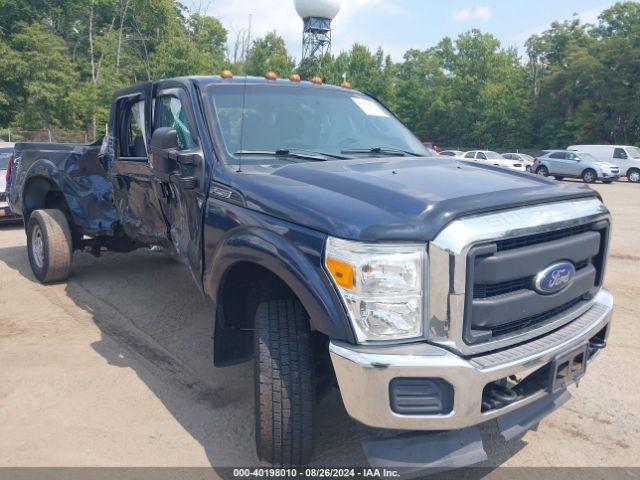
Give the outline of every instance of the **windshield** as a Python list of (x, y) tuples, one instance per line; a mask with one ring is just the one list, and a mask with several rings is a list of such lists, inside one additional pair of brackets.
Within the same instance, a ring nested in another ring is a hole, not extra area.
[(498, 159), (502, 160), (503, 158), (501, 155), (496, 152), (490, 151), (486, 151), (488, 152), (484, 152), (488, 160), (489, 159), (494, 160)]
[(14, 149), (10, 148), (0, 148), (0, 170), (3, 170), (7, 169), (8, 163), (8, 161)]
[[(248, 85), (245, 93), (243, 85), (212, 85), (206, 90), (205, 95), (209, 108), (209, 121), (220, 137), (229, 164), (238, 164), (241, 158), (243, 164), (273, 165), (305, 160), (301, 154), (295, 160), (287, 153), (292, 152), (325, 155), (327, 159), (375, 156), (434, 155), (385, 108), (370, 98), (358, 93), (297, 85), (288, 86)], [(308, 161), (318, 160), (310, 155)]]
[(630, 158), (639, 159), (640, 159), (640, 148), (636, 147), (627, 147), (626, 150)]

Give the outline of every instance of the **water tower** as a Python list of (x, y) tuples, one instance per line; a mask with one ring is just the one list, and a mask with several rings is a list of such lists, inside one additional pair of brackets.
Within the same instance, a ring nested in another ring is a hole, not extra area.
[(302, 60), (309, 59), (320, 59), (331, 50), (331, 23), (340, 11), (342, 0), (294, 0), (296, 9), (304, 23)]

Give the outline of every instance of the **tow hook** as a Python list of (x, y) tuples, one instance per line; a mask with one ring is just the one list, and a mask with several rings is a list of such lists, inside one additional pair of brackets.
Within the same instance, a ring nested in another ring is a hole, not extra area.
[(494, 383), (487, 386), (485, 392), (482, 404), (482, 410), (485, 411), (493, 410), (507, 406), (511, 404), (517, 400), (518, 395), (514, 390), (499, 383)]
[(603, 349), (606, 348), (607, 344), (606, 340), (599, 338), (595, 337), (589, 341), (589, 355), (592, 355), (598, 351)]

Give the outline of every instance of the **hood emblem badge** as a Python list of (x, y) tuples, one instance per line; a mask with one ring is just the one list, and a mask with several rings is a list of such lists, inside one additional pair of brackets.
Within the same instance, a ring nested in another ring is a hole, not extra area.
[(537, 274), (534, 280), (534, 287), (537, 292), (544, 295), (551, 295), (562, 291), (570, 287), (574, 282), (576, 274), (576, 269), (573, 263), (567, 261), (554, 264), (548, 267)]

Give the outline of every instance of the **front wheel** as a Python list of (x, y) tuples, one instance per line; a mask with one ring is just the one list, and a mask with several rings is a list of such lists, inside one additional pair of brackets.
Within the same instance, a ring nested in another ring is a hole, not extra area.
[(632, 169), (628, 172), (627, 176), (629, 182), (634, 183), (640, 183), (640, 170)]
[(312, 347), (309, 320), (302, 306), (297, 300), (289, 299), (263, 302), (259, 305), (256, 312), (254, 345), (255, 353), (255, 396), (256, 440), (257, 454), (261, 461), (274, 466), (299, 466), (307, 464), (311, 460), (313, 436), (313, 407), (314, 403)]
[(34, 211), (30, 216), (27, 227), (27, 237), (28, 257), (33, 273), (40, 282), (45, 283), (59, 282), (67, 279), (70, 273), (73, 249), (71, 232), (67, 218), (61, 210), (53, 209), (43, 209)]
[(590, 169), (588, 169), (583, 172), (582, 177), (584, 183), (588, 184), (592, 184), (596, 182), (597, 180), (597, 174), (594, 170)]

